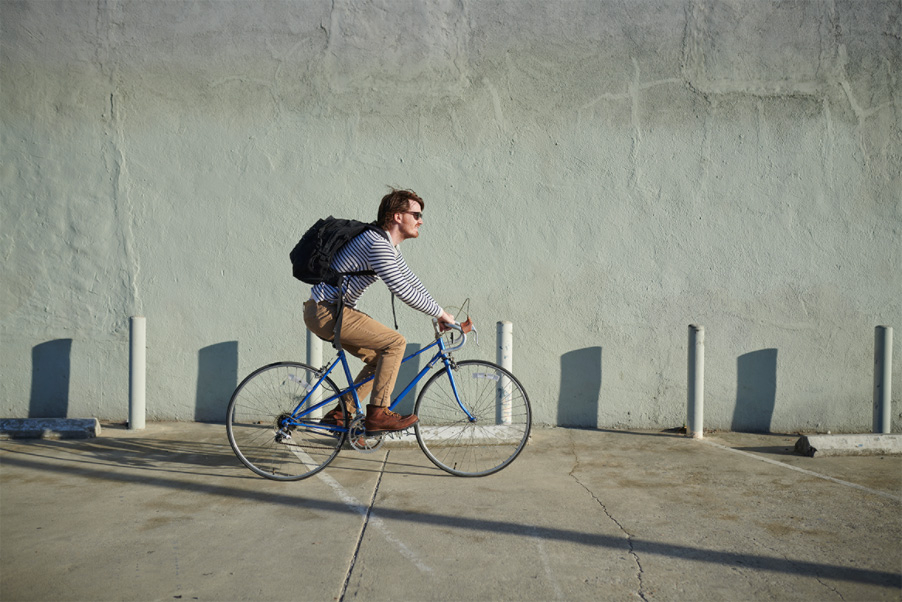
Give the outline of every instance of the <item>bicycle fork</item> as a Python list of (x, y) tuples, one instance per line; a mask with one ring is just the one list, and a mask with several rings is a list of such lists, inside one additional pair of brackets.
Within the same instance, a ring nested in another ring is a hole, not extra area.
[(444, 354), (445, 347), (443, 342), (440, 338), (438, 342), (442, 358), (451, 386), (456, 401), (459, 407), (464, 413), (471, 424), (477, 421), (477, 420), (463, 404), (454, 376), (454, 369), (455, 365), (449, 354), (448, 356)]

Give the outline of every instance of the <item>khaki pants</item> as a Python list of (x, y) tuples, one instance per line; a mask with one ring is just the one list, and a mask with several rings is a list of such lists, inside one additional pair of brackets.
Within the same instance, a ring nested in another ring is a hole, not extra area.
[[(370, 403), (374, 405), (388, 407), (406, 347), (406, 340), (400, 333), (387, 327), (360, 311), (345, 306), (341, 332), (341, 345), (349, 353), (363, 361), (365, 365), (356, 378), (355, 384), (375, 374), (375, 379), (357, 389), (358, 398), (362, 401), (372, 391)], [(304, 321), (309, 330), (325, 341), (333, 341), (337, 316), (337, 305), (330, 303), (317, 303), (309, 299), (304, 305)], [(353, 399), (344, 398), (349, 409), (353, 408)]]

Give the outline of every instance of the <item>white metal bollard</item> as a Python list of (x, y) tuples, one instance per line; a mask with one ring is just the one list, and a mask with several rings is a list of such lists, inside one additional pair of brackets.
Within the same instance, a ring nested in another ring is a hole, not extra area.
[(143, 430), (145, 425), (146, 361), (146, 317), (132, 316), (130, 320), (129, 388), (129, 430)]
[(873, 433), (891, 434), (892, 421), (891, 410), (891, 397), (893, 328), (886, 326), (877, 326), (875, 330), (875, 345), (874, 360), (875, 364), (873, 397), (874, 401), (873, 418)]
[[(307, 363), (313, 368), (318, 370), (322, 365), (322, 340), (308, 329), (306, 342), (307, 346)], [(315, 392), (314, 397), (311, 401), (315, 404), (322, 400), (322, 387)], [(321, 418), (324, 413), (322, 407), (310, 414), (312, 418)], [(315, 380), (314, 382), (307, 383), (311, 386), (316, 384)]]
[(697, 325), (689, 325), (688, 364), (688, 401), (687, 434), (694, 438), (703, 438), (704, 374), (704, 327)]
[[(499, 321), (497, 325), (497, 338), (498, 342), (497, 353), (497, 363), (504, 368), (512, 373), (512, 321)], [(499, 382), (496, 398), (500, 409), (500, 423), (509, 426), (512, 422), (512, 384), (509, 378), (502, 376)]]

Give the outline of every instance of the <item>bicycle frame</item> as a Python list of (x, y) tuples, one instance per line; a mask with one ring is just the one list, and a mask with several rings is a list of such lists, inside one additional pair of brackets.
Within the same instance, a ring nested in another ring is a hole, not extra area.
[[(324, 407), (350, 392), (359, 415), (362, 411), (362, 406), (356, 390), (364, 384), (373, 380), (376, 376), (371, 376), (358, 383), (354, 382), (344, 349), (339, 349), (337, 356), (321, 373), (316, 383), (312, 385), (307, 385), (307, 392), (291, 413), (290, 420), (285, 421), (285, 426), (302, 426), (316, 429), (340, 432), (348, 432), (348, 427), (321, 425), (317, 419), (309, 421), (305, 420), (312, 413)], [(390, 405), (388, 409), (393, 410), (436, 364), (440, 359), (445, 366), (457, 404), (472, 423), (476, 420), (461, 401), (451, 368), (452, 364), (443, 339), (439, 337), (433, 343), (403, 359), (402, 363), (419, 356), (433, 348), (438, 348), (435, 354)], [(303, 411), (300, 410), (339, 364), (342, 366), (348, 386), (330, 397), (315, 404)]]

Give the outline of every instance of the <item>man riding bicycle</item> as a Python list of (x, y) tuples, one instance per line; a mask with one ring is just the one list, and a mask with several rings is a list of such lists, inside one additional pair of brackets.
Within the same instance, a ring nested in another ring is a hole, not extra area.
[[(356, 302), (370, 285), (381, 279), (393, 294), (411, 307), (438, 319), (440, 326), (454, 323), (454, 318), (439, 306), (419, 280), (410, 270), (400, 252), (399, 245), (406, 239), (418, 237), (423, 215), (424, 201), (411, 190), (394, 189), (382, 198), (378, 211), (376, 223), (388, 236), (372, 230), (366, 230), (347, 243), (334, 257), (331, 266), (336, 272), (353, 272), (372, 271), (376, 275), (352, 275), (347, 278), (340, 338), (342, 347), (365, 363), (355, 382), (360, 382), (374, 375), (374, 379), (356, 389), (361, 400), (370, 394), (370, 401), (366, 408), (365, 428), (368, 434), (379, 434), (407, 429), (417, 423), (416, 415), (402, 416), (387, 409), (406, 347), (406, 340), (401, 334), (356, 309)], [(339, 288), (323, 282), (313, 287), (309, 300), (304, 303), (304, 320), (308, 329), (323, 340), (332, 341), (338, 313)], [(326, 414), (321, 422), (344, 427), (342, 408), (338, 406)], [(353, 417), (355, 410), (352, 398), (343, 398), (349, 416)]]

